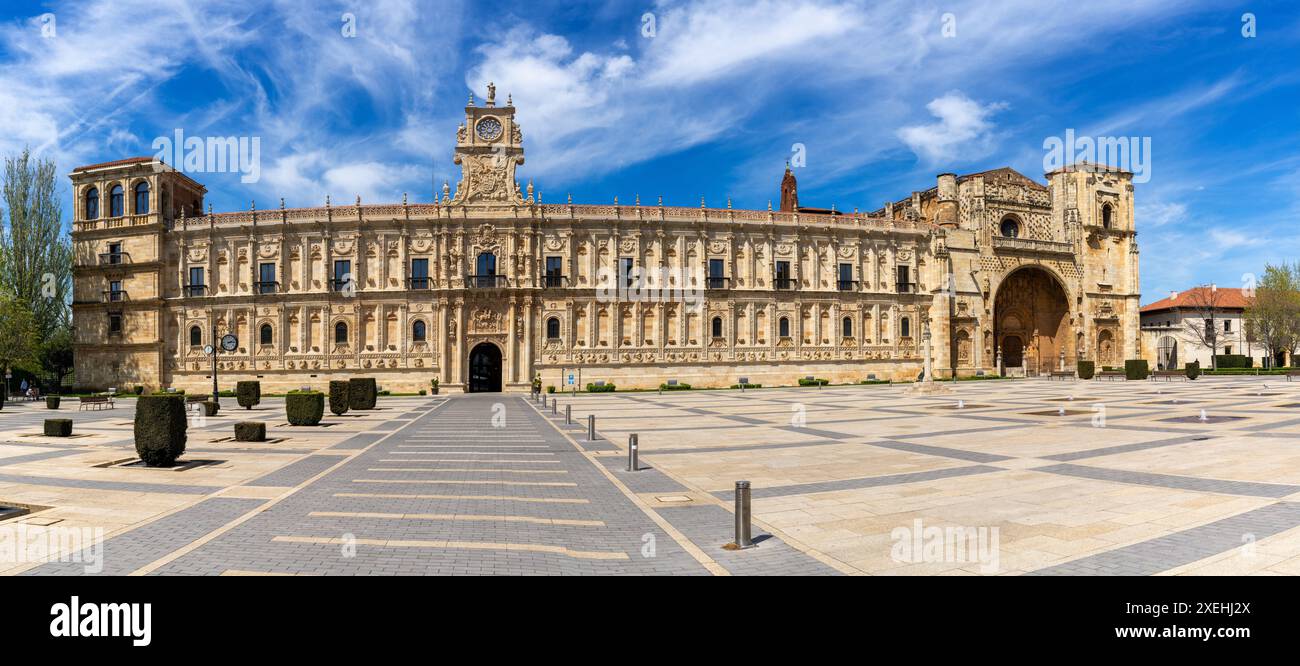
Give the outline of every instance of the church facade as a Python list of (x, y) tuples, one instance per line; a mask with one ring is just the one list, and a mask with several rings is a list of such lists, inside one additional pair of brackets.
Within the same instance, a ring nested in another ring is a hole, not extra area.
[[(204, 212), (204, 185), (157, 159), (135, 158), (78, 168), (71, 175), (76, 205), (73, 233), (76, 379), (85, 388), (145, 386), (209, 391), (215, 350), (222, 388), (254, 378), (269, 392), (370, 375), (393, 392), (428, 388), (433, 378), (447, 391), (525, 390), (534, 376), (560, 391), (602, 381), (624, 388), (651, 388), (672, 379), (698, 387), (751, 383), (782, 386), (810, 376), (837, 382), (916, 379), (929, 355), (937, 378), (980, 373), (1045, 374), (1087, 359), (1111, 366), (1140, 355), (1138, 262), (1131, 174), (1083, 165), (1047, 174), (1044, 185), (1007, 168), (965, 175), (939, 174), (934, 186), (866, 213), (801, 207), (795, 177), (787, 167), (777, 210), (669, 206), (641, 200), (604, 204), (544, 203), (515, 178), (524, 160), (523, 137), (511, 102), (498, 106), (492, 90), (483, 104), (469, 103), (454, 152), (462, 176), (434, 204), (337, 202), (314, 208)], [(237, 336), (235, 350), (218, 349), (225, 334)]]

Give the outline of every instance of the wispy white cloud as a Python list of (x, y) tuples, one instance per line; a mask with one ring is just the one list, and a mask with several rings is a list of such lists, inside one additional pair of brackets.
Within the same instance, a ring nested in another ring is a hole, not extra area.
[(971, 99), (959, 91), (953, 91), (931, 101), (925, 106), (937, 120), (933, 123), (903, 127), (898, 132), (899, 138), (914, 152), (932, 165), (955, 162), (970, 162), (988, 155), (994, 148), (995, 134), (991, 116), (1007, 105), (998, 102), (983, 104)]

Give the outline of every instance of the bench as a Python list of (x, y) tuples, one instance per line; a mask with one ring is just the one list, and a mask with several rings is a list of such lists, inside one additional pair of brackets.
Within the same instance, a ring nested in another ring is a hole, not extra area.
[(1096, 379), (1100, 379), (1105, 378), (1109, 380), (1120, 379), (1126, 379), (1126, 374), (1122, 371), (1104, 370), (1096, 373)]
[(1075, 377), (1075, 373), (1071, 371), (1052, 371), (1050, 374), (1050, 379), (1059, 379), (1063, 380), (1068, 379), (1072, 379)]
[(1289, 383), (1292, 379), (1292, 377), (1300, 377), (1300, 370), (1291, 370), (1286, 373), (1287, 380)]
[(79, 410), (84, 410), (88, 408), (96, 410), (105, 408), (114, 409), (115, 407), (111, 396), (105, 395), (99, 395), (95, 396), (88, 396), (79, 398)]
[(1149, 378), (1153, 381), (1161, 378), (1169, 381), (1176, 377), (1180, 377), (1185, 380), (1187, 379), (1186, 372), (1182, 370), (1157, 370), (1152, 371)]

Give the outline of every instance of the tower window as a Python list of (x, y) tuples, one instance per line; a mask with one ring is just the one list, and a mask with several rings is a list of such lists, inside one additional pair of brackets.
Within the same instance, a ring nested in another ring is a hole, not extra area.
[(412, 326), (412, 341), (414, 342), (421, 343), (426, 341), (426, 324), (421, 320), (416, 320)]
[(202, 329), (198, 326), (192, 326), (189, 332), (189, 343), (191, 347), (198, 347), (202, 345)]
[(134, 213), (138, 215), (149, 213), (149, 184), (146, 182), (141, 182), (134, 187)]
[(910, 320), (907, 316), (900, 319), (900, 338), (907, 338), (911, 336), (910, 325)]
[(1113, 210), (1110, 204), (1104, 204), (1102, 210), (1102, 226), (1106, 229), (1112, 228)]
[(723, 323), (721, 317), (713, 317), (711, 324), (711, 329), (712, 337), (717, 338), (721, 338), (723, 335)]
[(1000, 235), (1009, 238), (1017, 238), (1020, 234), (1020, 224), (1014, 217), (1005, 217), (1000, 224)]
[(847, 316), (842, 319), (842, 337), (852, 337), (853, 333), (853, 322), (852, 318)]
[(346, 345), (348, 342), (348, 325), (344, 322), (337, 322), (335, 328), (335, 345)]
[(554, 340), (560, 338), (560, 323), (557, 317), (550, 317), (546, 323), (546, 335), (547, 339)]
[(784, 338), (790, 337), (790, 328), (789, 319), (785, 317), (781, 317), (778, 323), (779, 337)]
[(261, 345), (269, 345), (273, 344), (273, 327), (269, 324), (264, 324), (260, 327), (259, 336), (259, 341)]
[(124, 206), (124, 189), (120, 184), (112, 187), (110, 191), (110, 217), (121, 217), (125, 215)]
[(98, 189), (93, 187), (85, 194), (85, 219), (90, 220), (96, 220), (99, 216), (99, 194)]

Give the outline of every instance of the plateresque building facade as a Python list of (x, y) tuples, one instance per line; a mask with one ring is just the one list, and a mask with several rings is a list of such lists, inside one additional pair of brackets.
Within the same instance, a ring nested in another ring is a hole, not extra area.
[[(370, 375), (391, 391), (417, 391), (436, 377), (445, 390), (524, 390), (535, 375), (557, 389), (604, 380), (622, 388), (653, 387), (671, 378), (700, 387), (738, 383), (791, 384), (808, 375), (837, 382), (917, 378), (929, 348), (936, 378), (987, 372), (1039, 374), (1073, 366), (1080, 357), (1115, 366), (1140, 354), (1138, 262), (1131, 173), (1083, 166), (1048, 174), (1046, 187), (1007, 168), (961, 176), (941, 173), (935, 186), (866, 214), (799, 207), (795, 178), (787, 168), (779, 210), (665, 206), (640, 202), (604, 205), (544, 204), (515, 179), (525, 155), (513, 105), (497, 106), (491, 91), (485, 104), (470, 103), (454, 149), (461, 180), (432, 204), (331, 205), (316, 208), (204, 213), (204, 186), (155, 158), (135, 158), (79, 168), (70, 174), (76, 199), (74, 299), (76, 379), (83, 387), (171, 386), (195, 391), (210, 389), (213, 335), (236, 334), (240, 345), (217, 359), (223, 389), (241, 379), (258, 379), (268, 391), (323, 385), (326, 380)], [(638, 298), (600, 287), (647, 273), (643, 287), (664, 290), (668, 298)]]

